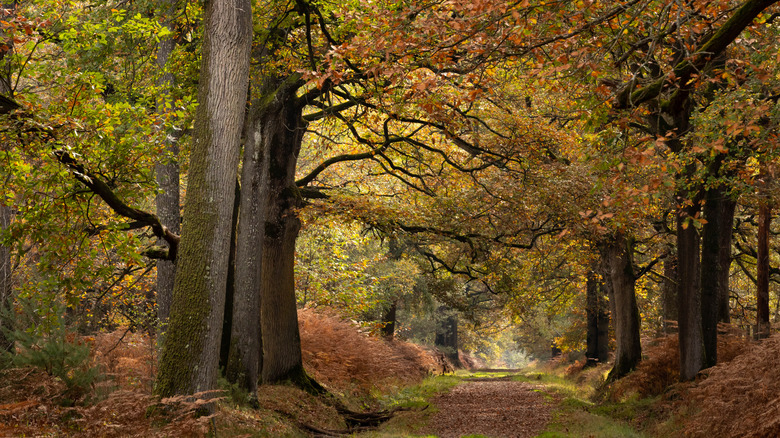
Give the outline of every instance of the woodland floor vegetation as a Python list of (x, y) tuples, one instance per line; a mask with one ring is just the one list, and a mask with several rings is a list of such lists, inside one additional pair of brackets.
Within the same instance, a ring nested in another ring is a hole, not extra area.
[[(304, 310), (300, 316), (306, 365), (328, 389), (331, 394), (317, 397), (290, 385), (260, 386), (257, 400), (250, 405), (246, 394), (224, 382), (217, 411), (211, 416), (195, 416), (201, 402), (181, 397), (160, 400), (151, 395), (156, 349), (149, 335), (123, 330), (70, 340), (90, 347), (92, 364), (102, 373), (76, 401), (64, 381), (41, 368), (6, 366), (0, 379), (0, 436), (82, 436), (86, 437), (161, 436), (282, 436), (299, 437), (350, 434), (367, 437), (448, 436), (459, 427), (479, 427), (479, 420), (469, 421), (469, 415), (508, 416), (496, 400), (513, 398), (508, 395), (482, 390), (472, 384), (502, 385), (524, 400), (515, 406), (535, 407), (526, 397), (534, 397), (538, 406), (525, 414), (532, 427), (540, 429), (529, 436), (518, 426), (495, 436), (581, 437), (745, 436), (770, 438), (780, 432), (773, 405), (780, 390), (780, 380), (770, 371), (780, 351), (780, 337), (774, 336), (756, 344), (737, 334), (723, 335), (721, 362), (692, 382), (678, 383), (674, 356), (677, 349), (673, 335), (656, 341), (638, 369), (620, 381), (604, 386), (610, 363), (584, 369), (581, 362), (568, 362), (565, 357), (516, 370), (463, 370), (443, 375), (435, 353), (401, 341), (389, 342), (364, 334), (358, 326), (337, 317), (334, 313)], [(349, 424), (345, 411), (394, 411), (371, 431), (360, 432)], [(478, 399), (481, 415), (448, 405)], [(463, 425), (453, 426), (453, 414)], [(522, 421), (522, 411), (511, 413)], [(747, 404), (747, 400), (760, 400), (764, 403)], [(767, 420), (756, 427), (756, 419)]]

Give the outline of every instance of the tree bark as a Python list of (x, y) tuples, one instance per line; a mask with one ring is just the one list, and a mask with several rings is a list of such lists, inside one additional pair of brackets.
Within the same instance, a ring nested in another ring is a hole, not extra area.
[(629, 240), (623, 234), (619, 233), (601, 243), (600, 249), (604, 270), (605, 281), (610, 282), (612, 293), (609, 300), (614, 301), (614, 312), (612, 316), (615, 328), (616, 346), (615, 362), (607, 380), (619, 379), (635, 369), (641, 359), (640, 324), (640, 317), (635, 292), (635, 283), (636, 279), (633, 271), (632, 246)]
[[(12, 311), (13, 295), (11, 247), (2, 244), (3, 235), (10, 226), (12, 217), (12, 209), (2, 203), (3, 199), (0, 199), (0, 352), (5, 351), (10, 351), (14, 344), (7, 338), (5, 332), (13, 329)], [(5, 197), (4, 192), (1, 196)]]
[[(158, 162), (155, 167), (157, 184), (160, 190), (155, 199), (158, 218), (162, 224), (175, 234), (180, 234), (180, 207), (178, 149), (178, 141), (182, 131), (171, 127), (165, 141), (167, 151), (170, 155), (169, 159)], [(175, 260), (157, 260), (157, 312), (159, 321), (163, 327), (169, 315), (174, 285), (175, 271)], [(173, 34), (159, 41), (157, 55), (157, 65), (161, 73), (156, 85), (161, 89), (157, 104), (157, 113), (162, 115), (168, 112), (169, 103), (167, 98), (174, 81), (173, 75), (165, 70), (167, 62), (174, 48)], [(161, 8), (165, 10), (169, 18), (175, 9), (175, 2), (171, 0), (163, 0)], [(173, 31), (171, 21), (167, 18), (164, 24), (169, 30)], [(158, 239), (158, 245), (162, 246), (166, 245), (165, 239)]]
[(232, 330), (235, 319), (233, 314), (235, 301), (235, 277), (237, 261), (236, 255), (237, 245), (237, 230), (239, 217), (240, 207), (241, 187), (239, 181), (236, 181), (235, 189), (233, 199), (233, 205), (231, 225), (230, 244), (228, 264), (228, 271), (225, 289), (225, 303), (220, 345), (219, 366), (221, 370), (227, 370), (229, 358)]
[(678, 277), (678, 287), (677, 291), (679, 315), (678, 327), (679, 333), (680, 365), (680, 377), (682, 381), (692, 380), (695, 376), (704, 367), (704, 352), (701, 317), (700, 260), (700, 238), (698, 230), (692, 220), (698, 211), (697, 201), (690, 205), (681, 207), (677, 217)]
[(723, 187), (707, 189), (703, 211), (706, 222), (703, 226), (702, 237), (701, 264), (701, 299), (702, 333), (704, 348), (704, 368), (714, 366), (717, 362), (717, 325), (721, 316), (719, 307), (721, 303), (723, 295), (728, 293), (728, 273), (731, 262), (730, 258), (731, 236), (733, 227), (734, 203), (728, 199), (728, 194)]
[[(4, 234), (9, 229), (13, 217), (12, 198), (3, 190), (0, 194), (0, 351), (10, 351), (14, 344), (6, 337), (4, 330), (13, 330), (12, 308), (14, 299), (12, 282), (13, 278), (11, 252), (11, 248), (3, 243)], [(0, 95), (12, 100), (13, 90), (11, 86), (12, 72), (12, 64), (5, 56), (12, 53), (15, 41), (4, 33), (0, 32), (3, 46), (0, 50)], [(8, 16), (15, 13), (16, 2), (3, 2), (2, 6)], [(10, 107), (1, 109), (0, 113), (12, 112), (14, 108)], [(3, 183), (4, 188), (6, 183)]]
[(732, 243), (734, 224), (734, 218), (737, 202), (729, 197), (726, 197), (723, 201), (722, 207), (720, 211), (723, 216), (724, 228), (722, 232), (718, 234), (719, 242), (719, 263), (722, 265), (718, 271), (719, 279), (718, 283), (720, 287), (718, 299), (720, 303), (718, 307), (718, 322), (730, 323), (730, 291), (729, 278), (732, 260)]
[(227, 379), (245, 389), (252, 395), (256, 392), (262, 368), (261, 298), (260, 293), (264, 223), (264, 208), (261, 201), (262, 172), (262, 163), (265, 151), (261, 133), (252, 132), (251, 127), (263, 127), (258, 110), (259, 101), (253, 101), (250, 111), (248, 128), (250, 132), (245, 142), (242, 166), (241, 194), (236, 255), (235, 289), (233, 307), (233, 320), (230, 343), (230, 353), (226, 370)]
[(295, 171), (298, 155), (306, 128), (306, 124), (302, 117), (303, 104), (297, 100), (296, 93), (301, 84), (298, 78), (288, 76), (287, 80), (267, 78), (261, 89), (256, 117), (252, 122), (252, 132), (262, 145), (260, 163), (260, 196), (263, 213), (260, 285), (262, 345), (263, 350), (262, 381), (268, 384), (289, 381), (311, 392), (317, 392), (323, 389), (307, 376), (303, 369), (295, 292), (294, 275), (295, 243), (301, 224), (296, 211), (301, 205), (301, 199), (295, 184)]
[(767, 338), (770, 334), (769, 305), (769, 231), (771, 220), (771, 208), (766, 200), (761, 200), (759, 206), (758, 242), (757, 251), (757, 321), (756, 334), (759, 339)]
[(160, 361), (156, 390), (159, 395), (190, 394), (215, 389), (228, 268), (233, 200), (249, 73), (249, 63), (252, 34), (251, 3), (247, 0), (212, 0), (207, 3), (199, 93), (199, 104), (196, 117), (183, 228), (169, 323)]

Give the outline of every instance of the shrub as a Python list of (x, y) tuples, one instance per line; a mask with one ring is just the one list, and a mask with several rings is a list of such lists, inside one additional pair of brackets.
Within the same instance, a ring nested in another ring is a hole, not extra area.
[(52, 306), (54, 322), (49, 324), (42, 324), (39, 316), (30, 300), (19, 299), (21, 312), (15, 316), (16, 327), (4, 331), (4, 335), (15, 345), (10, 352), (4, 352), (4, 362), (11, 366), (23, 368), (30, 367), (42, 370), (48, 374), (61, 380), (67, 386), (61, 400), (64, 405), (75, 404), (85, 396), (101, 376), (99, 368), (91, 365), (91, 350), (89, 345), (78, 340), (76, 334), (67, 330), (64, 324), (64, 311), (58, 306)]

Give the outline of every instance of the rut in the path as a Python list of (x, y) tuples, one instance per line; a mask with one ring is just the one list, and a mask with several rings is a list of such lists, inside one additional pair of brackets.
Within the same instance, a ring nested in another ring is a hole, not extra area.
[(540, 390), (540, 386), (527, 383), (501, 379), (476, 379), (463, 381), (446, 394), (439, 395), (432, 400), (439, 410), (430, 420), (426, 432), (435, 434), (443, 438), (457, 438), (465, 435), (480, 434), (491, 437), (520, 438), (537, 436), (551, 419), (552, 404)]

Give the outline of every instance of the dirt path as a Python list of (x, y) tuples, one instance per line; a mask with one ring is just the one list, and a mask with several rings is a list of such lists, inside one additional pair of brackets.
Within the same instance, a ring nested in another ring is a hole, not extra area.
[(503, 437), (508, 438), (522, 438), (535, 436), (541, 432), (550, 420), (553, 404), (542, 392), (542, 386), (523, 382), (512, 381), (508, 378), (481, 378), (479, 379), (466, 379), (455, 387), (448, 393), (436, 396), (432, 401), (439, 410), (430, 420), (425, 432), (435, 434), (443, 438), (458, 438), (465, 435), (480, 434), (493, 438)]

